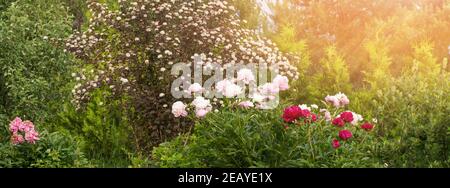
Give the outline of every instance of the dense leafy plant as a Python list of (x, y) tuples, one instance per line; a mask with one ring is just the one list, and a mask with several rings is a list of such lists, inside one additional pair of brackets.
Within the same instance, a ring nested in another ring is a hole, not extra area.
[[(44, 0), (40, 1), (28, 0), (19, 0), (11, 5), (2, 15), (0, 23), (0, 113), (4, 113), (8, 119), (19, 115), (25, 118), (32, 119), (38, 123), (49, 121), (60, 108), (60, 103), (68, 98), (70, 94), (70, 89), (65, 86), (70, 79), (71, 66), (73, 63), (69, 55), (65, 53), (63, 49), (56, 46), (57, 39), (66, 37), (71, 32), (71, 18), (66, 9), (60, 1), (56, 0)], [(8, 122), (0, 122), (1, 125)]]
[(400, 167), (449, 167), (450, 163), (449, 155), (450, 153), (448, 128), (449, 130), (450, 99), (448, 95), (450, 91), (450, 86), (448, 81), (450, 78), (448, 73), (444, 72), (434, 75), (421, 76), (416, 70), (408, 73), (392, 83), (391, 87), (381, 90), (377, 94), (374, 102), (376, 107), (374, 111), (381, 122), (378, 132), (385, 138), (380, 155), (380, 158), (390, 165)]
[(59, 113), (59, 119), (57, 122), (58, 126), (62, 127), (70, 131), (71, 134), (79, 136), (84, 141), (83, 148), (87, 157), (99, 166), (108, 166), (123, 167), (130, 164), (128, 154), (133, 151), (133, 143), (134, 138), (130, 138), (132, 127), (129, 126), (125, 113), (121, 106), (122, 101), (118, 100), (112, 102), (107, 100), (110, 92), (106, 89), (96, 91), (93, 95), (92, 99), (87, 105), (85, 111), (79, 112), (70, 104), (66, 104), (63, 112)]
[(11, 4), (12, 3), (17, 0), (2, 0), (0, 3), (0, 13), (7, 9)]

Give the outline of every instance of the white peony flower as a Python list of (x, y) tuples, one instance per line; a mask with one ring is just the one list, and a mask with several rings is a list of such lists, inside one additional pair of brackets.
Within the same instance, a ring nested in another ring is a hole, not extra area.
[(204, 97), (199, 96), (197, 97), (196, 97), (192, 103), (193, 107), (194, 105), (196, 109), (204, 109), (211, 108), (211, 106), (210, 101), (204, 98)]
[(289, 89), (289, 81), (287, 77), (285, 76), (278, 75), (274, 78), (273, 83), (273, 84), (277, 85), (280, 91), (284, 91), (288, 89)]
[(363, 119), (362, 115), (354, 113), (353, 111), (352, 113), (353, 117), (353, 121), (351, 123), (352, 125), (356, 125), (360, 122), (364, 120)]
[(173, 113), (175, 117), (184, 117), (188, 115), (188, 112), (186, 110), (186, 106), (183, 102), (179, 101), (175, 102), (172, 106), (172, 115)]
[(310, 110), (312, 109), (305, 104), (301, 104), (303, 105), (299, 105), (300, 109), (304, 110), (306, 109), (310, 111), (312, 111)]
[(259, 92), (263, 95), (267, 95), (266, 96), (278, 94), (280, 90), (279, 89), (278, 85), (270, 83), (267, 83), (263, 85), (258, 88)]
[(239, 86), (235, 84), (230, 84), (232, 85), (228, 85), (223, 92), (222, 92), (225, 97), (230, 98), (236, 97), (236, 96), (240, 95), (243, 91), (243, 89)]
[(203, 87), (198, 83), (193, 83), (195, 84), (190, 85), (188, 89), (188, 92), (191, 93), (201, 93), (203, 91)]
[(256, 80), (255, 79), (253, 72), (249, 69), (244, 68), (244, 69), (239, 70), (237, 74), (238, 76), (237, 75), (237, 80), (242, 81), (246, 84), (248, 84)]

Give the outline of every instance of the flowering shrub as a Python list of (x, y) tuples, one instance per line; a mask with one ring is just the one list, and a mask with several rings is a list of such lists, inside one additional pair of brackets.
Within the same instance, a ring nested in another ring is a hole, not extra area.
[(21, 144), (26, 141), (27, 142), (31, 144), (35, 144), (36, 141), (39, 140), (39, 134), (35, 129), (34, 124), (30, 121), (23, 121), (18, 117), (17, 117), (12, 121), (11, 121), (9, 129), (12, 135), (11, 138), (11, 142), (16, 145)]
[[(153, 157), (155, 165), (161, 167), (378, 167), (382, 166), (377, 159), (373, 157), (377, 141), (373, 131), (368, 131), (376, 125), (369, 121), (362, 123), (362, 119), (353, 125), (350, 116), (359, 119), (356, 114), (345, 110), (341, 107), (328, 110), (320, 109), (318, 105), (294, 105), (283, 110), (279, 108), (266, 110), (254, 108), (224, 107), (220, 110), (207, 116), (202, 120), (198, 121), (192, 135), (184, 134), (170, 142), (164, 143), (153, 150)], [(330, 118), (326, 118), (326, 114), (336, 118), (342, 116), (344, 127), (338, 127), (333, 125)]]
[[(116, 9), (112, 9), (101, 3), (89, 0), (87, 4), (91, 17), (85, 32), (75, 34), (66, 41), (66, 49), (76, 55), (87, 66), (79, 72), (72, 75), (77, 82), (73, 90), (74, 98), (73, 102), (77, 107), (82, 108), (90, 98), (92, 91), (100, 87), (109, 87), (117, 97), (129, 96), (129, 108), (133, 108), (137, 114), (132, 120), (134, 124), (142, 125), (140, 132), (148, 132), (149, 142), (158, 142), (174, 135), (186, 128), (189, 122), (173, 118), (169, 105), (177, 101), (169, 95), (171, 89), (169, 86), (175, 78), (170, 74), (172, 66), (177, 63), (193, 63), (193, 57), (201, 56), (203, 63), (206, 64), (214, 62), (223, 65), (227, 63), (238, 64), (251, 64), (278, 65), (280, 74), (294, 78), (298, 76), (295, 68), (289, 64), (289, 57), (282, 54), (271, 41), (261, 36), (255, 31), (240, 27), (246, 21), (241, 21), (236, 13), (236, 9), (228, 1), (216, 0), (209, 0), (196, 2), (180, 0), (166, 0), (152, 1), (148, 0), (118, 1)], [(239, 88), (235, 87), (225, 92), (229, 96), (235, 94)], [(198, 115), (204, 114), (208, 109), (198, 109)], [(192, 80), (184, 80), (190, 83)]]

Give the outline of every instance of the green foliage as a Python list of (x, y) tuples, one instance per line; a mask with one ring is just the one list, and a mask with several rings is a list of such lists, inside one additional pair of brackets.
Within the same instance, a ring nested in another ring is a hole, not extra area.
[[(306, 88), (308, 92), (310, 97), (317, 100), (323, 98), (323, 95), (327, 93), (335, 93), (339, 92), (348, 93), (352, 88), (349, 75), (348, 69), (344, 59), (338, 52), (334, 46), (326, 48), (326, 56), (320, 61), (318, 65), (313, 65), (314, 76), (311, 77), (310, 83)], [(312, 101), (316, 103), (319, 101)]]
[(295, 43), (299, 41), (306, 41), (310, 49), (312, 64), (320, 61), (327, 54), (323, 49), (330, 45), (335, 45), (349, 66), (349, 73), (353, 84), (361, 85), (364, 76), (361, 71), (370, 66), (368, 60), (373, 61), (366, 52), (367, 43), (378, 43), (382, 40), (387, 49), (376, 48), (380, 51), (388, 50), (391, 60), (390, 72), (395, 76), (399, 76), (404, 70), (408, 69), (412, 62), (410, 58), (416, 51), (413, 47), (424, 41), (430, 41), (436, 58), (441, 59), (448, 56), (448, 46), (450, 42), (450, 29), (450, 4), (448, 0), (443, 1), (417, 0), (412, 1), (398, 0), (361, 0), (357, 1), (351, 0), (327, 1), (286, 0), (278, 3), (273, 7), (275, 14), (274, 19), (279, 29), (274, 33), (278, 36), (286, 25), (294, 28), (296, 36), (290, 43)]
[(205, 119), (198, 122), (192, 135), (183, 135), (170, 142), (161, 144), (160, 147), (154, 149), (153, 156), (156, 166), (163, 167), (281, 167), (362, 167), (366, 166), (379, 167), (379, 165), (371, 152), (377, 150), (375, 143), (376, 139), (370, 134), (365, 132), (357, 127), (353, 127), (354, 137), (345, 143), (341, 143), (342, 147), (336, 150), (331, 147), (331, 140), (336, 137), (339, 129), (323, 121), (309, 125), (292, 126), (287, 130), (281, 118), (280, 109), (269, 111), (228, 109), (208, 115)]
[(365, 69), (368, 72), (364, 72), (365, 80), (369, 85), (372, 89), (384, 88), (389, 85), (389, 80), (391, 76), (390, 73), (390, 66), (392, 61), (388, 53), (388, 50), (385, 42), (377, 41), (370, 41), (365, 44), (366, 51), (368, 52), (370, 61)]
[(92, 99), (87, 105), (84, 111), (77, 110), (70, 104), (65, 105), (64, 111), (59, 114), (60, 118), (58, 124), (64, 128), (70, 130), (72, 134), (80, 136), (85, 142), (83, 150), (86, 152), (88, 158), (96, 162), (100, 166), (110, 166), (121, 167), (126, 166), (130, 163), (128, 160), (128, 153), (132, 148), (132, 143), (129, 138), (131, 131), (128, 125), (128, 121), (123, 113), (126, 110), (121, 110), (121, 101), (109, 101), (108, 98), (111, 94), (107, 90), (101, 89), (92, 94)]
[[(30, 0), (19, 0), (2, 13), (2, 18), (0, 24), (0, 113), (4, 113), (8, 117), (20, 116), (32, 120), (37, 123), (41, 123), (50, 120), (60, 109), (60, 104), (70, 96), (70, 92), (66, 86), (70, 77), (72, 62), (70, 56), (65, 53), (63, 49), (56, 46), (57, 39), (66, 37), (70, 32), (71, 19), (69, 15), (61, 2), (57, 0), (42, 0), (38, 1)], [(2, 124), (7, 122), (0, 122)]]
[(450, 91), (450, 85), (448, 81), (450, 78), (448, 73), (432, 76), (434, 77), (422, 77), (415, 70), (393, 82), (392, 86), (379, 92), (375, 100), (375, 114), (382, 123), (379, 130), (379, 134), (384, 136), (385, 140), (382, 144), (383, 149), (379, 157), (388, 164), (393, 166), (402, 167), (449, 167), (450, 163), (449, 158), (450, 150), (449, 145), (450, 141), (448, 132), (450, 119), (450, 99), (448, 94)]
[(41, 140), (37, 141), (34, 145), (29, 144), (13, 145), (7, 141), (0, 143), (0, 167), (16, 168), (20, 167), (25, 168), (56, 168), (79, 167), (88, 167), (92, 166), (81, 151), (81, 146), (82, 144), (69, 134), (61, 132), (57, 132), (49, 133), (45, 131), (41, 133)]
[(0, 2), (0, 14), (4, 11), (15, 1), (17, 0), (3, 0), (1, 1)]
[(247, 22), (243, 24), (243, 27), (254, 29), (256, 29), (263, 20), (259, 20), (261, 19), (260, 11), (256, 5), (254, 0), (249, 0), (245, 1), (239, 0), (230, 0), (231, 5), (233, 5), (238, 11), (240, 19), (244, 20)]

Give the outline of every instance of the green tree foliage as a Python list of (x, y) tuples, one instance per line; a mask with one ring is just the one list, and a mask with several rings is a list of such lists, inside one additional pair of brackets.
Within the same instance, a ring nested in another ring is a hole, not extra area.
[[(325, 94), (342, 92), (345, 93), (350, 93), (352, 86), (350, 80), (348, 69), (344, 59), (338, 52), (334, 46), (329, 46), (331, 47), (327, 47), (325, 57), (316, 65), (312, 67), (314, 74), (311, 78), (310, 83), (307, 88), (310, 97), (314, 98), (319, 99)], [(318, 102), (317, 100), (312, 102)]]
[(311, 59), (313, 63), (318, 62), (326, 53), (325, 48), (331, 44), (335, 45), (349, 65), (350, 76), (353, 83), (360, 85), (365, 75), (360, 71), (368, 71), (367, 61), (371, 58), (367, 52), (367, 43), (377, 43), (384, 41), (383, 45), (388, 46), (387, 52), (391, 59), (390, 72), (395, 76), (399, 76), (412, 63), (409, 57), (415, 53), (414, 46), (423, 41), (429, 41), (433, 47), (433, 52), (438, 60), (448, 56), (448, 46), (450, 42), (450, 34), (448, 29), (450, 25), (450, 0), (435, 0), (431, 1), (423, 0), (382, 0), (378, 1), (366, 0), (357, 1), (349, 0), (330, 1), (312, 0), (308, 1), (300, 0), (290, 0), (275, 4), (274, 9), (276, 14), (274, 18), (279, 28), (275, 33), (280, 33), (285, 25), (294, 26), (297, 38), (291, 42), (306, 41), (311, 51)]

